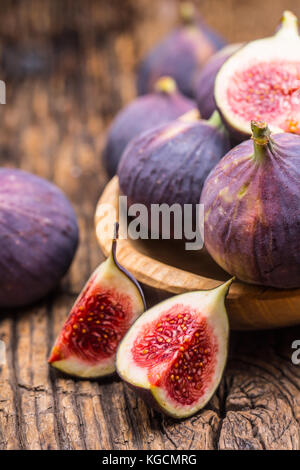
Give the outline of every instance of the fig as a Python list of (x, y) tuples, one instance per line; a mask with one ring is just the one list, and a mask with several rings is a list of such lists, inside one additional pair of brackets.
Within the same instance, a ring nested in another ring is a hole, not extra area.
[[(228, 137), (217, 112), (207, 121), (199, 119), (193, 111), (177, 120), (149, 131), (134, 139), (127, 147), (121, 159), (118, 170), (120, 188), (123, 195), (127, 196), (129, 205), (136, 203), (144, 204), (151, 214), (151, 204), (169, 204), (167, 205), (179, 204), (183, 211), (185, 204), (190, 204), (196, 209), (200, 196), (203, 184), (208, 174), (230, 147)], [(160, 225), (157, 230), (162, 233)]]
[(201, 114), (202, 118), (207, 119), (210, 117), (216, 108), (214, 93), (215, 81), (217, 74), (222, 66), (226, 61), (230, 57), (239, 49), (243, 46), (240, 43), (238, 44), (233, 44), (226, 46), (213, 55), (202, 68), (197, 75), (195, 81), (194, 93), (197, 104)]
[(139, 94), (144, 94), (152, 91), (155, 81), (161, 76), (167, 75), (174, 78), (181, 92), (187, 96), (193, 97), (193, 81), (196, 73), (211, 56), (225, 45), (225, 41), (218, 35), (204, 24), (195, 11), (195, 6), (187, 2), (183, 2), (180, 7), (181, 25), (171, 32), (149, 52), (138, 68), (137, 88)]
[(268, 122), (271, 131), (280, 131), (296, 133), (300, 133), (300, 41), (297, 18), (290, 12), (286, 11), (283, 15), (281, 26), (273, 37), (258, 40), (248, 43), (228, 59), (221, 68), (216, 78), (215, 87), (215, 96), (216, 104), (231, 134), (237, 142), (247, 139), (251, 136), (250, 120), (262, 120)]
[(113, 241), (110, 256), (93, 273), (77, 299), (55, 343), (48, 361), (52, 366), (67, 374), (83, 378), (92, 378), (101, 377), (112, 374), (115, 370), (115, 354), (119, 343), (128, 329), (135, 320), (145, 309), (145, 302), (143, 293), (137, 281), (116, 261), (116, 237)]
[(279, 288), (300, 288), (300, 136), (289, 133), (271, 134), (266, 122), (252, 121), (253, 138), (245, 141), (228, 153), (211, 172), (206, 181), (201, 196), (201, 201), (204, 205), (205, 223), (205, 246), (210, 254), (218, 264), (231, 274), (246, 282)]
[(115, 175), (120, 158), (127, 144), (135, 137), (143, 132), (159, 125), (167, 123), (177, 118), (183, 114), (196, 107), (196, 103), (182, 95), (177, 89), (175, 81), (169, 77), (162, 77), (156, 82), (154, 92), (136, 99), (122, 110), (116, 117), (112, 124), (108, 133), (106, 144), (103, 153), (103, 162), (109, 176), (111, 177)]
[(231, 283), (232, 279), (214, 289), (206, 291), (196, 291), (177, 295), (153, 307), (140, 316), (124, 337), (118, 349), (116, 359), (116, 369), (120, 377), (139, 393), (148, 402), (165, 413), (176, 418), (184, 418), (194, 414), (206, 405), (214, 393), (220, 382), (226, 362), (229, 330), (226, 310), (224, 302)]
[(55, 288), (70, 266), (78, 244), (78, 227), (76, 217), (71, 205), (61, 190), (51, 183), (37, 176), (17, 169), (1, 168), (0, 173), (0, 291), (0, 308), (12, 308), (22, 306), (35, 302)]

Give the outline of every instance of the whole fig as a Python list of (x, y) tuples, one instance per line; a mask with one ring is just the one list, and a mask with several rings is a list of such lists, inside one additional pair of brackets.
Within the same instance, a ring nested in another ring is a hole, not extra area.
[(168, 123), (190, 110), (196, 107), (196, 103), (182, 95), (177, 89), (175, 81), (169, 77), (162, 77), (156, 82), (154, 92), (144, 96), (137, 98), (122, 110), (119, 113), (114, 120), (109, 130), (105, 147), (103, 153), (103, 162), (109, 176), (111, 177), (115, 175), (120, 158), (127, 144), (135, 137), (143, 132), (152, 128), (158, 125)]
[(195, 207), (199, 200), (203, 184), (210, 170), (218, 163), (221, 158), (230, 148), (228, 137), (217, 112), (207, 121), (200, 119), (191, 111), (185, 116), (165, 125), (161, 126), (142, 134), (130, 143), (123, 154), (118, 170), (119, 182), (122, 193), (127, 196), (129, 205), (136, 203), (144, 203), (150, 215), (152, 204), (160, 205), (165, 204), (169, 205), (178, 204), (184, 211), (184, 205), (189, 204)]
[(78, 244), (78, 228), (75, 214), (69, 202), (64, 195), (56, 186), (45, 180), (32, 174), (16, 169), (0, 168), (0, 307), (14, 307), (26, 305), (38, 300), (54, 288), (70, 266)]
[(161, 76), (168, 75), (174, 78), (181, 92), (187, 96), (193, 97), (193, 83), (196, 73), (203, 65), (214, 53), (225, 45), (225, 41), (218, 35), (205, 25), (196, 13), (194, 5), (188, 2), (183, 2), (180, 7), (180, 13), (182, 24), (170, 33), (150, 51), (140, 65), (138, 71), (137, 89), (139, 94), (144, 94), (152, 91), (155, 81)]
[(200, 202), (204, 204), (205, 220), (205, 246), (216, 262), (231, 274), (246, 282), (279, 288), (300, 288), (300, 136), (289, 133), (280, 133), (271, 135), (266, 122), (253, 121), (251, 125), (253, 134), (253, 138), (242, 143), (228, 153), (210, 173), (205, 183)]

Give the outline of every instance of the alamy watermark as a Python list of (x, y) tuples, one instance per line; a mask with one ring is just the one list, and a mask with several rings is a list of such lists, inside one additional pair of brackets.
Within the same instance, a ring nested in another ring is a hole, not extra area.
[(300, 363), (300, 340), (294, 340), (291, 346), (295, 351), (292, 353), (291, 360), (294, 365), (299, 365)]
[(128, 201), (126, 196), (119, 196), (118, 205), (118, 212), (113, 205), (107, 203), (98, 205), (96, 216), (100, 221), (97, 226), (97, 230), (103, 237), (103, 233), (113, 237), (114, 223), (117, 220), (123, 220), (120, 231), (119, 238), (136, 240), (140, 239), (144, 240), (151, 239), (151, 240), (164, 239), (185, 240), (185, 250), (199, 250), (203, 247), (204, 241), (204, 204), (199, 204), (195, 205), (191, 204), (186, 204), (182, 205), (175, 203), (171, 205), (165, 204), (151, 204), (150, 208), (143, 204), (137, 203), (128, 205)]
[(4, 342), (0, 340), (0, 366), (5, 364), (6, 360), (6, 349), (5, 344)]
[(6, 104), (6, 85), (4, 81), (2, 80), (0, 80), (0, 104)]

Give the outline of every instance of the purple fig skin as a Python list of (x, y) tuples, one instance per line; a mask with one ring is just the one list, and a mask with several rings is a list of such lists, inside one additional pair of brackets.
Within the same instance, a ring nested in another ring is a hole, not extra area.
[(194, 24), (187, 24), (177, 28), (169, 34), (149, 52), (138, 68), (137, 89), (139, 95), (145, 94), (151, 92), (156, 81), (159, 77), (166, 75), (173, 77), (182, 93), (187, 96), (193, 98), (194, 96), (194, 81), (196, 73), (216, 51), (225, 46), (225, 41), (218, 35), (205, 25), (201, 19), (197, 19)]
[(169, 80), (173, 85), (173, 89), (162, 91), (157, 90), (150, 94), (137, 98), (127, 106), (117, 115), (110, 128), (103, 154), (103, 161), (109, 177), (113, 177), (116, 173), (121, 156), (127, 145), (133, 138), (148, 130), (161, 124), (165, 124), (174, 120), (180, 116), (196, 107), (196, 103), (185, 97), (177, 91), (175, 82), (171, 79), (166, 77), (165, 80)]
[(160, 204), (165, 203), (171, 205), (177, 203), (183, 208), (184, 204), (192, 204), (196, 206), (199, 200), (203, 184), (208, 174), (230, 147), (228, 136), (224, 130), (215, 126), (204, 120), (197, 120), (193, 118), (192, 122), (183, 121), (179, 119), (169, 124), (158, 127), (139, 136), (130, 143), (123, 154), (118, 170), (119, 182), (122, 193), (127, 196), (129, 204), (138, 203), (145, 204), (150, 214), (151, 204)]
[(233, 44), (225, 47), (212, 56), (197, 75), (195, 82), (194, 94), (197, 104), (203, 119), (208, 119), (212, 114), (216, 108), (216, 105), (214, 97), (214, 91), (215, 79), (219, 70), (229, 57), (231, 57), (237, 50), (241, 48), (242, 44)]
[(33, 303), (49, 293), (58, 283), (68, 269), (74, 256), (78, 242), (78, 228), (75, 214), (69, 202), (64, 195), (56, 186), (41, 178), (26, 172), (15, 169), (1, 168), (0, 174), (0, 307), (18, 307)]
[(205, 246), (216, 262), (227, 271), (245, 282), (278, 288), (300, 288), (300, 136), (286, 133), (272, 135), (262, 150), (254, 151), (255, 142), (248, 140), (231, 150), (210, 173), (205, 183), (201, 197), (201, 202), (204, 206), (205, 216)]

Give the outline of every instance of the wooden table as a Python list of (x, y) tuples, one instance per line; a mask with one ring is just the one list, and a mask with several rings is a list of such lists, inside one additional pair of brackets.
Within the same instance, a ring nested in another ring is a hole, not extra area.
[[(97, 2), (74, 2), (72, 6), (66, 0), (63, 14), (58, 1), (49, 2), (42, 15), (37, 16), (38, 1), (25, 2), (1, 2), (0, 21), (2, 56), (2, 77), (7, 83), (7, 105), (1, 106), (0, 165), (17, 166), (47, 177), (63, 188), (74, 204), (80, 225), (81, 243), (72, 267), (58, 290), (33, 307), (13, 312), (2, 311), (0, 319), (0, 337), (7, 345), (7, 363), (0, 371), (0, 449), (286, 449), (300, 449), (300, 366), (291, 364), (292, 342), (300, 337), (300, 327), (276, 331), (244, 333), (232, 332), (228, 366), (218, 392), (204, 410), (188, 420), (177, 422), (150, 409), (116, 378), (99, 381), (81, 381), (63, 377), (47, 366), (47, 357), (53, 342), (72, 304), (90, 273), (103, 259), (94, 234), (93, 215), (96, 202), (106, 182), (106, 177), (102, 169), (100, 155), (108, 122), (120, 107), (134, 96), (134, 69), (137, 58), (173, 23), (175, 12), (174, 2), (121, 1)], [(257, 34), (265, 34), (267, 28), (262, 18), (254, 22), (254, 2), (220, 1), (201, 1), (206, 18), (221, 30), (232, 40), (244, 40), (256, 35), (245, 28), (245, 16), (249, 25), (256, 25)], [(269, 1), (259, 7), (272, 10), (270, 17), (279, 18), (283, 3), (286, 8), (290, 2)], [(237, 26), (233, 20), (233, 15), (241, 14), (242, 22)], [(222, 15), (213, 14), (221, 4), (224, 9)], [(37, 43), (40, 56), (33, 49)], [(92, 17), (95, 28), (89, 28)]]

